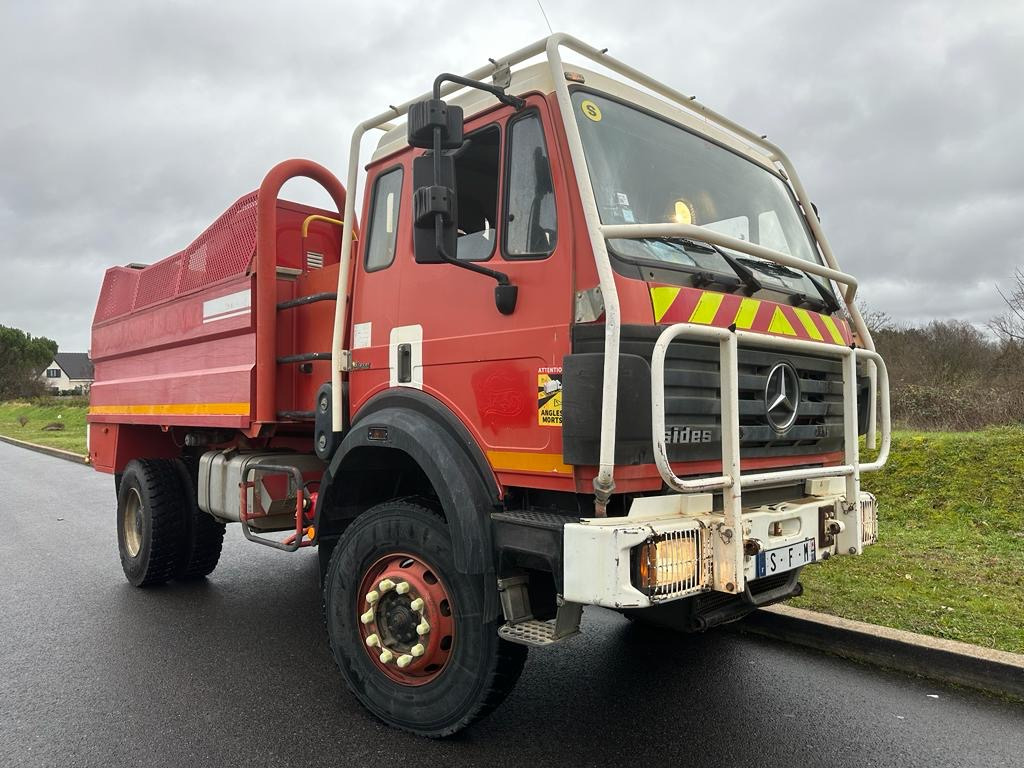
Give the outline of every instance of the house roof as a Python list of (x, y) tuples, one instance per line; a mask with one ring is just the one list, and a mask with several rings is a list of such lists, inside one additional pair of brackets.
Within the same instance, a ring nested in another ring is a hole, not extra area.
[(65, 372), (69, 379), (85, 379), (92, 380), (94, 375), (92, 362), (89, 358), (88, 353), (82, 352), (58, 352), (55, 356), (55, 361), (60, 368)]

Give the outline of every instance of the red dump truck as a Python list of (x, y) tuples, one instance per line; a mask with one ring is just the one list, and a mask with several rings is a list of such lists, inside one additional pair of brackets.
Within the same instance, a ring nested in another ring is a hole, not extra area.
[[(583, 606), (600, 606), (697, 632), (800, 593), (800, 569), (835, 555), (857, 555), (877, 538), (876, 501), (860, 488), (860, 473), (881, 467), (890, 448), (886, 369), (853, 302), (857, 281), (839, 270), (811, 203), (789, 159), (778, 147), (690, 98), (568, 35), (555, 35), (461, 76), (439, 74), (430, 93), (361, 123), (353, 133), (346, 187), (313, 161), (283, 161), (184, 250), (147, 266), (113, 267), (104, 278), (93, 325), (89, 455), (95, 469), (115, 475), (119, 553), (126, 577), (136, 587), (204, 577), (216, 568), (227, 523), (238, 523), (246, 540), (288, 552), (317, 546), (329, 645), (353, 694), (390, 725), (432, 737), (454, 733), (497, 706), (516, 681), (529, 648), (558, 643), (579, 633)], [(277, 199), (282, 183), (298, 175), (320, 182), (337, 209), (322, 210)], [(368, 165), (358, 219), (355, 202), (362, 137), (371, 129), (384, 131)], [(860, 461), (859, 435), (874, 445), (877, 420), (882, 444), (874, 462)], [(562, 64), (567, 50), (587, 68)]]

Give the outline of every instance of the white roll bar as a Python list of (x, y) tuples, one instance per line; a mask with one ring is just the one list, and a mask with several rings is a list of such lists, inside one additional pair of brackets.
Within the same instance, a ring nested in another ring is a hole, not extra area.
[[(620, 332), (620, 305), (605, 239), (611, 237), (684, 236), (709, 242), (831, 279), (844, 286), (842, 297), (861, 342), (867, 348), (856, 353), (868, 359), (871, 393), (876, 392), (878, 356), (873, 354), (874, 342), (854, 302), (857, 284), (853, 277), (841, 272), (795, 168), (780, 148), (686, 95), (654, 79), (574, 37), (559, 33), (538, 41), (466, 74), (466, 78), (478, 80), (543, 54), (550, 67), (592, 249), (605, 308), (605, 350), (601, 430), (598, 473), (594, 481), (597, 514), (603, 515), (609, 497), (614, 489), (614, 456)], [(560, 48), (565, 48), (620, 75), (766, 153), (778, 165), (790, 183), (827, 266), (807, 262), (789, 255), (693, 225), (602, 225), (592, 186), (582, 143), (562, 65)], [(433, 96), (429, 91), (358, 125), (351, 138), (345, 211), (332, 351), (333, 430), (342, 431), (341, 375), (350, 368), (350, 352), (345, 349), (355, 202), (362, 136), (369, 130), (386, 126), (392, 120), (405, 116), (411, 103)], [(869, 413), (868, 446), (875, 446), (875, 408)], [(441, 87), (442, 96), (462, 88), (450, 81)], [(888, 379), (883, 384), (882, 408), (888, 413)], [(883, 456), (888, 450), (887, 443), (883, 445)], [(784, 340), (769, 338), (773, 344)]]
[[(726, 578), (737, 590), (742, 589), (744, 554), (742, 546), (742, 489), (819, 478), (844, 477), (846, 481), (845, 503), (847, 508), (859, 509), (861, 472), (879, 470), (887, 460), (891, 445), (891, 423), (888, 374), (884, 361), (873, 351), (812, 341), (774, 337), (756, 333), (683, 323), (666, 327), (656, 342), (651, 363), (651, 390), (654, 460), (666, 485), (680, 493), (723, 491), (724, 531), (729, 531), (727, 552), (729, 561), (724, 564)], [(740, 466), (740, 437), (738, 383), (738, 348), (741, 344), (839, 358), (843, 364), (843, 410), (844, 454), (842, 465), (742, 474)], [(718, 342), (720, 349), (720, 379), (722, 475), (686, 480), (675, 475), (668, 456), (666, 442), (664, 368), (669, 345), (679, 337), (704, 342)], [(877, 365), (882, 419), (882, 443), (877, 460), (860, 464), (859, 453), (856, 371), (858, 358), (872, 361)], [(862, 548), (861, 521), (859, 513), (847, 522), (853, 525), (851, 537), (857, 552)]]

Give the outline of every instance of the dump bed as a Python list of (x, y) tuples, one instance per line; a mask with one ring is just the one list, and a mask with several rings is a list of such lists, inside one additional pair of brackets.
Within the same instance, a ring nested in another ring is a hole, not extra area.
[[(260, 205), (260, 191), (241, 197), (187, 248), (149, 266), (112, 267), (105, 274), (94, 319), (91, 351), (95, 369), (89, 420), (93, 424), (181, 426), (248, 430), (257, 426), (257, 334), (272, 333), (276, 369), (271, 369), (274, 412), (282, 422), (303, 423), (300, 413), (312, 411), (316, 388), (331, 377), (328, 359), (296, 365), (281, 360), (308, 352), (330, 353), (341, 234), (337, 213), (273, 198), (275, 206)], [(257, 244), (266, 242), (259, 233), (260, 210), (272, 220), (273, 259), (257, 258)], [(275, 274), (262, 285), (277, 287), (273, 296), (260, 296), (257, 264)], [(320, 300), (278, 311), (283, 302), (319, 294)], [(272, 314), (259, 311), (260, 301), (273, 302)], [(113, 459), (96, 455), (97, 463), (115, 468)]]

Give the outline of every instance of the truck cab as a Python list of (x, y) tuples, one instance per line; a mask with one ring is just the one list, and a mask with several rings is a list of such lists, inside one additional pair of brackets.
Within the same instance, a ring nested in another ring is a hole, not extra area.
[[(860, 488), (860, 474), (883, 466), (889, 450), (888, 377), (855, 305), (856, 280), (840, 270), (799, 177), (782, 150), (696, 101), (567, 35), (554, 35), (463, 76), (439, 75), (432, 92), (362, 122), (353, 132), (346, 189), (323, 168), (302, 165), (275, 168), (251, 202), (267, 212), (247, 229), (242, 268), (218, 283), (177, 291), (160, 322), (151, 307), (110, 316), (102, 295), (94, 337), (101, 342), (90, 427), (95, 465), (117, 475), (121, 556), (130, 581), (145, 584), (211, 572), (224, 523), (239, 522), (247, 539), (283, 550), (318, 547), (328, 635), (342, 674), (365, 706), (391, 725), (434, 737), (453, 733), (492, 709), (512, 685), (529, 648), (564, 642), (579, 633), (583, 607), (601, 606), (687, 631), (701, 631), (800, 593), (800, 569), (833, 556), (859, 554), (878, 537), (876, 500)], [(213, 309), (229, 324), (183, 331), (171, 362), (141, 341), (148, 322), (163, 329), (175, 303)], [(292, 172), (320, 179), (339, 206), (337, 212), (308, 209), (276, 200), (277, 189)], [(191, 510), (174, 538), (161, 543), (151, 518), (164, 513), (153, 489), (163, 482)], [(366, 166), (360, 153), (364, 134), (384, 131)], [(860, 438), (874, 448), (879, 425), (882, 443), (874, 461), (861, 461)], [(198, 406), (213, 399), (237, 404), (230, 416)], [(154, 395), (164, 399), (149, 411), (131, 399)], [(589, 66), (565, 65), (560, 52), (570, 51)], [(231, 349), (231, 369), (214, 364), (222, 349)], [(198, 401), (193, 410), (171, 410), (181, 400)], [(138, 559), (160, 551), (158, 567)], [(364, 193), (353, 194), (365, 168)]]

